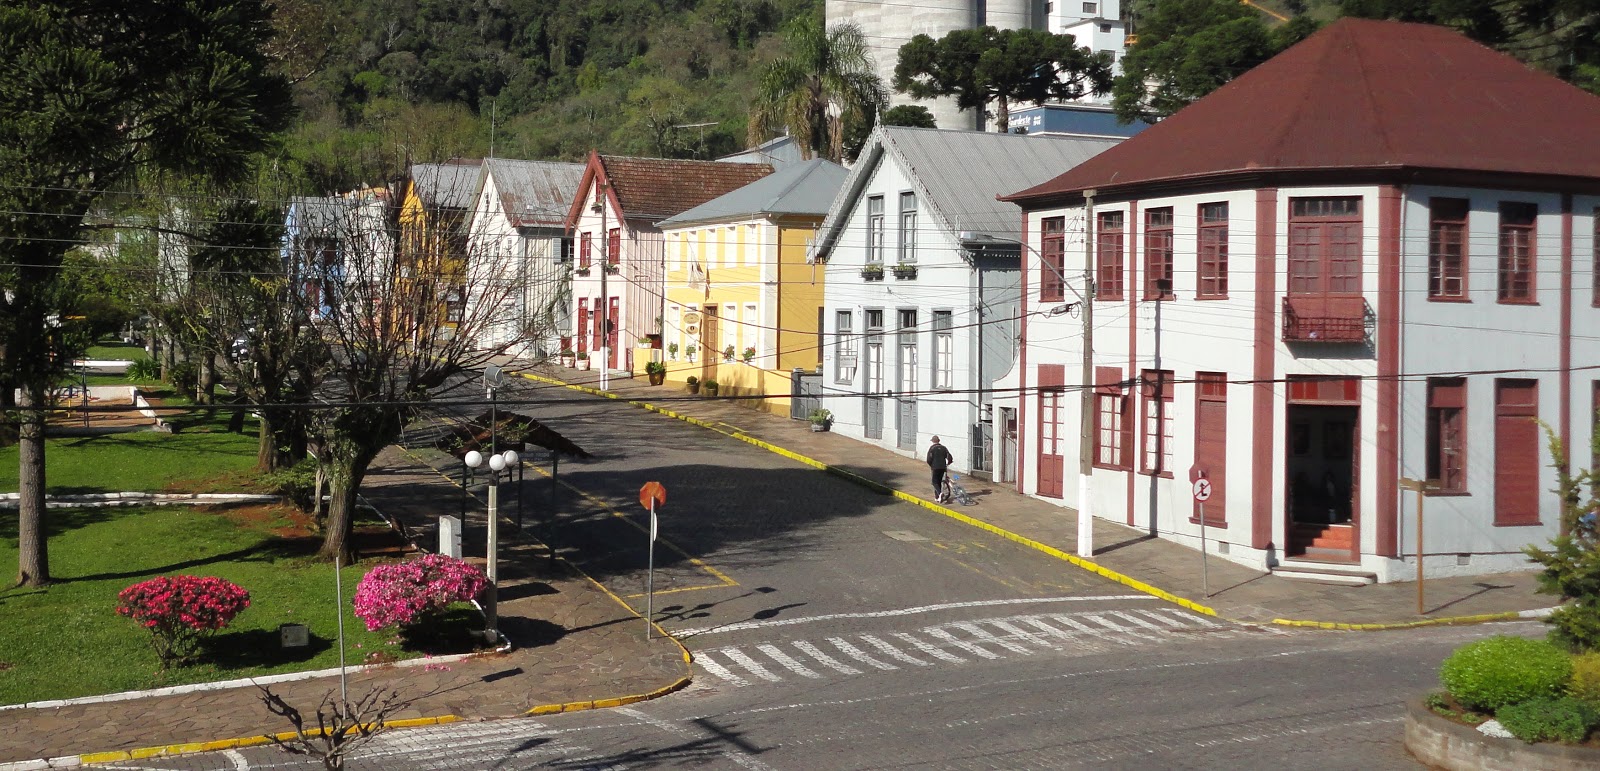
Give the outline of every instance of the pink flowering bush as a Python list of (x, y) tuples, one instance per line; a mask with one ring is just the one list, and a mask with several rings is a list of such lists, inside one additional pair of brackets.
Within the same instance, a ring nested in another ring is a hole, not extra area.
[(241, 587), (221, 578), (180, 575), (158, 577), (129, 586), (120, 592), (116, 613), (132, 619), (151, 631), (155, 650), (163, 668), (190, 660), (198, 651), (203, 640), (225, 627), (242, 611), (250, 605), (249, 593)]
[(469, 601), (487, 586), (487, 579), (479, 569), (459, 559), (430, 553), (420, 559), (375, 567), (362, 578), (354, 597), (354, 613), (365, 622), (369, 631), (392, 627), (404, 629), (424, 623), (454, 603)]

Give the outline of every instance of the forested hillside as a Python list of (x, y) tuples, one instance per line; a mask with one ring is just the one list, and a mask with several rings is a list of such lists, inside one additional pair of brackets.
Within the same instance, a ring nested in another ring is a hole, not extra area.
[(495, 154), (511, 157), (579, 159), (592, 146), (610, 152), (681, 157), (710, 157), (739, 149), (744, 143), (748, 108), (758, 66), (774, 54), (777, 28), (795, 16), (821, 12), (821, 0), (326, 0), (293, 0), (282, 5), (280, 25), (291, 30), (299, 76), (297, 95), (301, 122), (286, 148), (287, 156), (315, 189), (330, 190), (394, 174), (405, 162), (487, 154), (492, 136)]

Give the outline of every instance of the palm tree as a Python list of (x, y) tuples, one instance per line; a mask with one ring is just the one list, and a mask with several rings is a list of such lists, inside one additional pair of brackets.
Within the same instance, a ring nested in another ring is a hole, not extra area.
[(749, 125), (750, 145), (759, 144), (774, 127), (781, 126), (798, 142), (804, 159), (821, 156), (838, 163), (843, 156), (844, 122), (852, 115), (870, 119), (887, 106), (888, 92), (877, 74), (861, 27), (854, 23), (839, 23), (825, 30), (819, 19), (809, 18), (792, 24), (785, 32), (784, 54), (763, 69)]

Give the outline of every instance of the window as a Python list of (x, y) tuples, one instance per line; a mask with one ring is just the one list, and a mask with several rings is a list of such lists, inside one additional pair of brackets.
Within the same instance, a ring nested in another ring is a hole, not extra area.
[(744, 307), (741, 334), (742, 343), (739, 349), (739, 360), (744, 361), (744, 351), (754, 348), (760, 357), (762, 347), (760, 340), (762, 331), (757, 304), (747, 303)]
[(883, 252), (884, 230), (884, 204), (883, 195), (868, 197), (867, 237), (867, 262), (882, 262), (884, 258)]
[(1466, 383), (1464, 378), (1429, 378), (1427, 386), (1426, 480), (1434, 485), (1438, 492), (1459, 493), (1466, 491), (1465, 464), (1466, 437), (1465, 432)]
[(1343, 197), (1339, 198), (1291, 198), (1288, 248), (1289, 294), (1308, 295), (1359, 295), (1361, 291), (1362, 247), (1362, 227), (1359, 197)]
[[(1196, 372), (1195, 466), (1204, 471), (1208, 480), (1212, 483), (1212, 493), (1205, 506), (1205, 521), (1208, 526), (1225, 526), (1226, 505), (1224, 498), (1226, 491), (1226, 414), (1227, 378), (1225, 373), (1209, 372)], [(1201, 505), (1196, 501), (1192, 519), (1195, 523), (1200, 521)]]
[(1541, 486), (1540, 461), (1540, 433), (1538, 424), (1534, 419), (1538, 414), (1537, 381), (1516, 379), (1495, 379), (1495, 480), (1494, 525), (1535, 525), (1539, 523), (1539, 498)]
[(608, 234), (608, 262), (612, 265), (620, 265), (621, 241), (620, 228), (611, 228)]
[(836, 362), (835, 381), (841, 383), (850, 383), (855, 379), (857, 363), (856, 341), (853, 335), (853, 313), (847, 310), (836, 311)]
[(1038, 394), (1038, 425), (1039, 447), (1036, 491), (1038, 495), (1059, 498), (1063, 496), (1065, 463), (1064, 453), (1068, 438), (1063, 435), (1061, 423), (1064, 394), (1065, 366), (1044, 364), (1037, 367)]
[(1507, 202), (1500, 205), (1499, 250), (1499, 277), (1498, 300), (1504, 303), (1531, 303), (1535, 301), (1534, 264), (1536, 253), (1534, 244), (1537, 209), (1536, 204)]
[(1145, 220), (1145, 246), (1144, 261), (1145, 271), (1144, 300), (1169, 300), (1174, 298), (1173, 287), (1173, 209), (1168, 207), (1147, 210)]
[(1097, 215), (1097, 262), (1095, 300), (1123, 300), (1124, 280), (1124, 212), (1107, 212)]
[(1453, 198), (1432, 198), (1430, 202), (1429, 272), (1428, 295), (1430, 299), (1453, 300), (1466, 299), (1466, 244), (1465, 235), (1468, 212), (1468, 200)]
[(1593, 285), (1592, 290), (1592, 304), (1600, 308), (1600, 208), (1596, 208), (1593, 215), (1594, 230), (1593, 247), (1592, 278)]
[(1064, 299), (1064, 233), (1065, 217), (1050, 217), (1041, 219), (1041, 256), (1042, 260), (1041, 283), (1041, 302), (1059, 301)]
[(580, 242), (578, 254), (578, 270), (586, 270), (590, 268), (592, 252), (592, 235), (588, 232), (584, 232), (580, 234)]
[(1197, 299), (1225, 299), (1228, 294), (1228, 264), (1229, 212), (1227, 202), (1200, 205), (1198, 215), (1199, 223), (1197, 249), (1198, 255), (1198, 278)]
[(1082, 5), (1082, 12), (1085, 14), (1093, 14), (1097, 13), (1097, 3), (1091, 2), (1084, 2)]
[(934, 388), (947, 389), (953, 388), (953, 356), (952, 311), (937, 311), (933, 311), (933, 329), (935, 337)]
[(466, 307), (467, 287), (463, 285), (451, 289), (447, 294), (446, 301), (446, 321), (450, 323), (459, 323), (463, 321)]
[(1127, 390), (1121, 383), (1122, 371), (1115, 367), (1096, 367), (1095, 401), (1096, 409), (1094, 428), (1094, 464), (1098, 467), (1120, 470), (1127, 470), (1131, 468), (1132, 425)]
[(899, 309), (898, 316), (897, 338), (899, 353), (897, 386), (902, 394), (915, 393), (918, 389), (917, 373), (918, 361), (917, 331), (918, 313), (916, 309)]
[(866, 348), (866, 388), (868, 393), (879, 393), (883, 392), (883, 363), (881, 338), (884, 326), (884, 312), (880, 309), (870, 309), (865, 311), (866, 330), (868, 337)]
[(572, 263), (574, 246), (573, 240), (569, 237), (561, 237), (558, 249), (558, 261), (562, 263)]
[(1171, 413), (1171, 404), (1173, 400), (1173, 372), (1169, 370), (1143, 370), (1141, 376), (1144, 410), (1143, 472), (1171, 477), (1173, 458), (1173, 423)]
[(904, 263), (914, 262), (916, 257), (917, 200), (915, 194), (910, 192), (900, 194), (899, 251), (898, 261)]

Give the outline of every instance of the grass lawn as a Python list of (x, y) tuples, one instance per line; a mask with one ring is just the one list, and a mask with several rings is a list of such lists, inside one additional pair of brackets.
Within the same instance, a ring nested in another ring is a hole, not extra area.
[[(236, 434), (226, 431), (229, 412), (219, 410), (209, 419), (199, 412), (189, 415), (162, 413), (179, 428), (178, 433), (142, 432), (90, 437), (63, 437), (46, 439), (47, 493), (60, 494), (134, 491), (141, 492), (255, 492), (256, 476), (254, 472), (258, 443), (256, 419), (246, 419), (244, 433)], [(0, 492), (18, 491), (18, 447), (0, 448)], [(179, 401), (169, 397), (164, 401), (169, 404)]]
[[(283, 507), (247, 507), (211, 510), (174, 506), (50, 511), (50, 570), (58, 582), (43, 590), (13, 589), (0, 591), (0, 703), (9, 704), (338, 666), (337, 614), (343, 609), (349, 663), (360, 663), (372, 654), (405, 659), (422, 653), (402, 649), (390, 631), (369, 632), (349, 608), (358, 581), (376, 562), (347, 567), (343, 572), (344, 601), (336, 606), (333, 566), (311, 558), (320, 540), (307, 534), (299, 512)], [(114, 612), (119, 590), (156, 575), (218, 575), (247, 589), (252, 604), (210, 642), (201, 662), (160, 673), (147, 631)], [(0, 519), (0, 575), (14, 575), (17, 555), (15, 519)], [(279, 649), (277, 626), (291, 622), (308, 624), (313, 639), (310, 647), (293, 653)], [(470, 622), (466, 613), (453, 613), (456, 632)]]
[(124, 343), (111, 339), (107, 339), (89, 347), (82, 358), (93, 360), (124, 360), (129, 361), (140, 360), (149, 358), (143, 347), (139, 345)]

